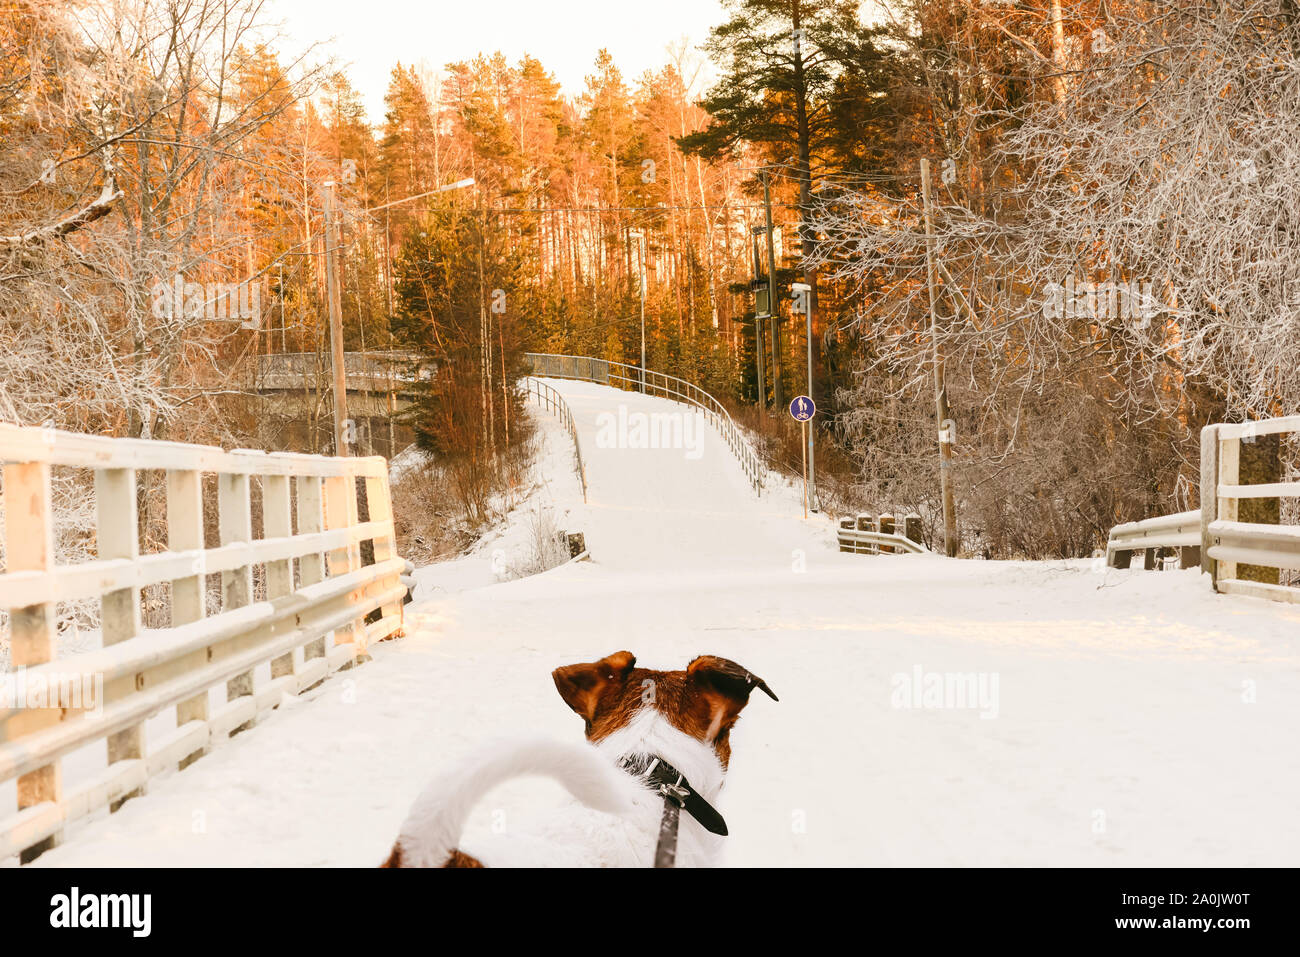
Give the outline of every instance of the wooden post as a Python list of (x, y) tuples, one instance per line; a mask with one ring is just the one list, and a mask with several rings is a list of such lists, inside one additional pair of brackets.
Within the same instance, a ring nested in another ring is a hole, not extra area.
[[(839, 528), (845, 530), (854, 530), (856, 522), (854, 518), (850, 517), (844, 517), (839, 520)], [(841, 543), (838, 548), (842, 552), (849, 552), (856, 553), (856, 546), (843, 544)]]
[[(139, 537), (135, 471), (127, 468), (95, 470), (97, 542), (97, 558), (102, 559), (125, 559), (134, 563), (139, 557)], [(103, 594), (101, 601), (101, 623), (102, 643), (105, 648), (138, 636), (141, 629), (139, 588), (128, 587)], [(110, 766), (117, 762), (145, 758), (144, 727), (142, 723), (107, 736), (107, 761)], [(143, 793), (143, 787), (120, 796), (110, 804), (110, 811), (114, 811), (129, 798)], [(116, 696), (118, 690), (105, 687), (105, 698)], [(145, 690), (137, 684), (132, 690)]]
[[(172, 551), (202, 551), (205, 547), (201, 472), (183, 470), (167, 472), (167, 502), (168, 548)], [(171, 581), (172, 600), (171, 623), (173, 627), (195, 622), (205, 618), (206, 580), (201, 554), (195, 561), (194, 574)], [(192, 721), (208, 722), (209, 714), (209, 693), (205, 690), (176, 705), (176, 718), (178, 728)], [(202, 649), (192, 654), (188, 667), (200, 667), (208, 661), (208, 649)], [(205, 747), (182, 758), (177, 765), (182, 770), (209, 750)]]
[[(879, 531), (884, 534), (893, 534), (895, 530), (895, 518), (892, 514), (884, 513), (879, 516)], [(881, 545), (880, 548), (881, 553), (894, 553), (895, 547), (888, 545)]]
[[(376, 475), (366, 477), (365, 482), (370, 522), (393, 522), (388, 473), (385, 468)], [(388, 535), (373, 538), (374, 562), (378, 564), (398, 556), (394, 534), (390, 531)], [(404, 606), (400, 600), (395, 603), (381, 606), (381, 615), (386, 618), (392, 615), (403, 616)]]
[[(50, 484), (50, 466), (46, 463), (7, 464), (3, 468), (6, 572), (32, 571), (50, 574), (54, 569), (53, 511)], [(56, 605), (50, 602), (12, 610), (10, 617), (10, 655), (12, 667), (18, 669), (53, 661), (56, 653)], [(62, 799), (61, 761), (49, 763), (17, 778), (17, 810), (49, 802), (58, 804)], [(8, 737), (35, 732), (62, 720), (62, 710), (41, 709), (28, 711), (10, 720), (6, 729)], [(27, 863), (60, 842), (63, 835), (60, 831), (20, 852), (20, 863)]]
[[(291, 500), (288, 475), (269, 475), (262, 478), (263, 504), (263, 531), (265, 539), (292, 537)], [(266, 598), (271, 601), (290, 595), (293, 590), (293, 572), (291, 559), (266, 562)], [(271, 676), (272, 680), (300, 671), (303, 659), (302, 649), (298, 648), (271, 661)]]
[(1200, 477), (1201, 539), (1200, 556), (1202, 569), (1211, 575), (1213, 585), (1217, 580), (1216, 563), (1209, 553), (1212, 543), (1209, 527), (1217, 518), (1218, 499), (1217, 494), (1219, 443), (1217, 425), (1207, 425), (1201, 430), (1200, 443)]
[[(222, 545), (252, 542), (252, 534), (249, 475), (245, 474), (219, 473), (217, 479), (220, 541)], [(253, 596), (251, 564), (221, 572), (222, 612), (228, 611), (250, 605)], [(254, 694), (254, 673), (250, 670), (227, 680), (227, 702)], [(232, 730), (232, 735), (253, 726), (255, 718)]]
[[(296, 480), (298, 532), (301, 536), (318, 533), (324, 530), (323, 513), (322, 479), (318, 476), (299, 476)], [(324, 562), (320, 552), (301, 556), (298, 560), (299, 581), (301, 588), (324, 581)], [(304, 661), (326, 656), (325, 638), (323, 636), (304, 645)]]
[(952, 437), (947, 425), (951, 418), (946, 391), (944, 358), (938, 342), (936, 274), (934, 259), (934, 233), (931, 209), (929, 159), (922, 158), (920, 162), (926, 238), (926, 258), (935, 400), (940, 452), (940, 477), (944, 522), (945, 553), (951, 558), (958, 554), (958, 542), (952, 484), (952, 466), (953, 446)]
[[(857, 516), (856, 521), (856, 526), (859, 531), (876, 531), (875, 519), (873, 515), (869, 513), (862, 513)], [(878, 552), (877, 546), (873, 545), (865, 545), (859, 544), (855, 546), (855, 552), (860, 553), (874, 554)]]
[(338, 274), (336, 263), (337, 238), (334, 217), (334, 182), (324, 183), (324, 200), (326, 283), (332, 354), (335, 456), (345, 456), (349, 455), (346, 429), (347, 411), (345, 360)]
[(566, 532), (565, 539), (570, 559), (575, 558), (586, 550), (585, 535), (583, 532)]
[[(1279, 434), (1272, 434), (1246, 436), (1239, 443), (1239, 482), (1244, 485), (1279, 483), (1282, 478)], [(1241, 499), (1238, 504), (1238, 520), (1243, 522), (1276, 525), (1281, 521), (1281, 499), (1277, 497)], [(1235, 578), (1277, 585), (1280, 581), (1280, 570), (1274, 567), (1240, 564)]]
[(1126, 569), (1132, 566), (1133, 550), (1125, 548), (1115, 550), (1111, 553), (1110, 566), (1119, 569)]
[[(1239, 438), (1219, 438), (1218, 481), (1219, 486), (1239, 484), (1239, 452), (1241, 443)], [(1234, 498), (1219, 497), (1217, 507), (1218, 520), (1238, 521), (1238, 501)], [(1237, 579), (1237, 567), (1235, 562), (1224, 561), (1216, 563), (1216, 588), (1219, 581)]]
[(922, 528), (922, 520), (920, 515), (914, 513), (906, 516), (904, 521), (905, 537), (914, 542), (920, 543), (923, 535)]
[[(355, 482), (353, 475), (329, 477), (325, 479), (325, 525), (328, 530), (344, 529), (353, 530), (357, 523), (357, 500)], [(349, 541), (345, 546), (328, 551), (327, 566), (330, 577), (337, 577), (357, 570), (361, 567), (359, 545), (356, 541)], [(366, 652), (365, 632), (360, 622), (355, 620), (348, 625), (334, 631), (334, 642), (336, 646), (341, 642), (354, 644), (354, 660), (360, 659)]]

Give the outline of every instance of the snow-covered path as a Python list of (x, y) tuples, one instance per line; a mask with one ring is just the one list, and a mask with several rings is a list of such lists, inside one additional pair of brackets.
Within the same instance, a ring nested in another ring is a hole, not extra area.
[[(756, 697), (733, 735), (733, 760), (721, 807), (731, 826), (728, 863), (743, 865), (1294, 865), (1300, 862), (1300, 833), (1291, 822), (1300, 798), (1300, 609), (1213, 594), (1196, 573), (1099, 570), (1091, 562), (1019, 563), (841, 555), (829, 518), (803, 519), (795, 489), (771, 489), (757, 501), (720, 439), (708, 431), (701, 452), (598, 447), (597, 416), (601, 411), (680, 411), (678, 406), (585, 383), (551, 382), (567, 396), (579, 423), (591, 494), (584, 507), (572, 480), (554, 483), (570, 528), (584, 530), (593, 560), (513, 582), (441, 592), (408, 608), (409, 635), (373, 649), (374, 660), (273, 713), (184, 772), (153, 781), (149, 794), (75, 831), (39, 865), (374, 865), (383, 858), (414, 795), (435, 770), (490, 738), (524, 732), (579, 738), (582, 724), (559, 700), (548, 674), (554, 667), (628, 648), (645, 667), (678, 668), (701, 652), (734, 658), (768, 681), (781, 702)], [(980, 674), (997, 697), (980, 708), (899, 707), (899, 686), (918, 672)], [(519, 780), (499, 789), (478, 810), (473, 827), (504, 821), (559, 790), (547, 782)]]

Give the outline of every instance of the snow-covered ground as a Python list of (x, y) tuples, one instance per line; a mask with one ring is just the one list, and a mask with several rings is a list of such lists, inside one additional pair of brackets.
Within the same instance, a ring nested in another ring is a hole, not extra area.
[[(72, 832), (66, 844), (38, 859), (42, 866), (122, 864), (205, 865), (375, 865), (384, 857), (413, 798), (432, 773), (491, 738), (539, 732), (579, 740), (582, 724), (557, 697), (551, 669), (628, 648), (646, 667), (677, 668), (702, 652), (733, 658), (764, 678), (782, 700), (755, 697), (734, 734), (732, 766), (720, 806), (730, 825), (728, 863), (740, 865), (1294, 865), (1300, 862), (1300, 832), (1291, 823), (1300, 798), (1300, 608), (1215, 596), (1198, 573), (1101, 570), (1091, 562), (1021, 563), (839, 554), (829, 518), (803, 519), (797, 489), (769, 489), (757, 500), (721, 440), (709, 431), (697, 459), (680, 449), (599, 448), (596, 416), (603, 411), (681, 411), (671, 404), (584, 383), (551, 382), (567, 396), (578, 420), (591, 495), (584, 506), (566, 455), (552, 449), (554, 499), (569, 528), (585, 532), (592, 560), (501, 583), (490, 569), (491, 541), (471, 558), (483, 565), (426, 570), (421, 600), (408, 607), (408, 636), (373, 648), (374, 660), (278, 710), (188, 769), (153, 781), (149, 794)], [(559, 795), (549, 782), (519, 779), (496, 790), (479, 808), (471, 827), (489, 827)], [(986, 696), (971, 707), (929, 707), (962, 702), (909, 693), (956, 675), (971, 675)], [(547, 442), (568, 438), (552, 427)]]
[(531, 572), (530, 565), (537, 559), (539, 531), (577, 529), (572, 520), (573, 506), (582, 504), (582, 491), (575, 467), (573, 442), (557, 418), (532, 403), (537, 429), (538, 448), (533, 486), (519, 490), (521, 497), (499, 525), (482, 536), (463, 556), (417, 568), (414, 599), (442, 598), (463, 591), (523, 577)]

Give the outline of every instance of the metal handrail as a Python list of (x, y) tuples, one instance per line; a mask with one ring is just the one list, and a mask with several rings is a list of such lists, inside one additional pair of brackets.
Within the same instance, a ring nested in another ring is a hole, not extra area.
[(1128, 568), (1134, 551), (1146, 551), (1146, 567), (1150, 569), (1158, 566), (1157, 554), (1163, 549), (1178, 549), (1182, 567), (1192, 567), (1200, 563), (1201, 527), (1201, 512), (1194, 510), (1114, 526), (1108, 537), (1105, 559), (1108, 567)]
[(755, 491), (761, 494), (764, 471), (760, 459), (730, 415), (717, 399), (693, 383), (678, 377), (616, 361), (589, 357), (550, 354), (526, 353), (535, 375), (556, 378), (588, 381), (684, 402), (700, 409), (707, 415), (737, 459)]
[(902, 534), (842, 527), (837, 530), (837, 538), (840, 545), (854, 546), (858, 547), (869, 546), (873, 548), (892, 548), (898, 553), (921, 554), (930, 554), (930, 550), (920, 543), (916, 542)]
[(571, 410), (559, 392), (547, 384), (529, 375), (525, 381), (529, 396), (536, 396), (539, 403), (545, 406), (548, 410), (556, 413), (573, 440), (576, 459), (576, 468), (583, 494), (584, 503), (587, 503), (587, 486), (584, 462), (574, 419)]

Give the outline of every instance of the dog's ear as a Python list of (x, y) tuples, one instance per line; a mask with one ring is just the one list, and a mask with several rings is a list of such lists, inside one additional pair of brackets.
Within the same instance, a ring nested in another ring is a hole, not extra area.
[(734, 661), (714, 656), (700, 656), (690, 662), (687, 669), (688, 679), (695, 688), (710, 704), (712, 737), (716, 736), (718, 728), (728, 727), (748, 702), (751, 691), (757, 687), (774, 700), (779, 700), (765, 682)]
[(581, 663), (557, 668), (552, 675), (558, 692), (567, 705), (589, 723), (595, 718), (602, 696), (610, 689), (621, 690), (636, 661), (635, 656), (627, 651), (620, 651), (592, 663)]

